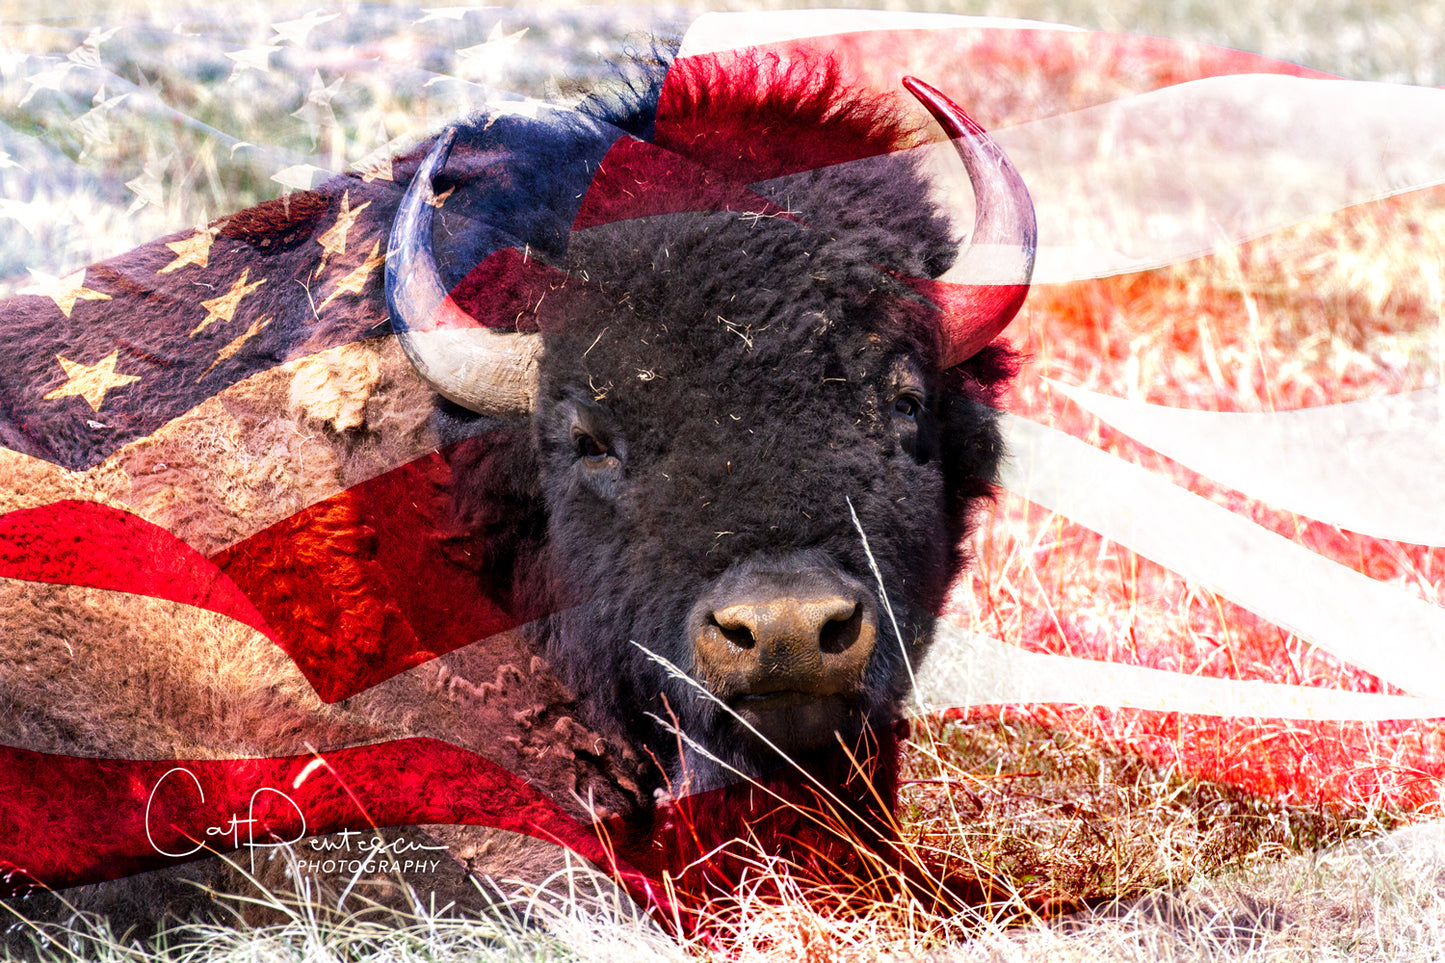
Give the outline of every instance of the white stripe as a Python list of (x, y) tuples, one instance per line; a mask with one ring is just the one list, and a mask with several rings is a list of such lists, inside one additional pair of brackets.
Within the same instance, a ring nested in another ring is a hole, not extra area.
[[(1355, 204), (1445, 182), (1445, 90), (1386, 84), (1256, 74), (1218, 77), (1182, 84), (994, 132), (994, 136), (1018, 168), (1036, 203), (1040, 243), (1035, 282), (1061, 282), (1140, 270), (1174, 263)], [(971, 204), (965, 187), (956, 203)]]
[(1445, 702), (1253, 681), (1228, 680), (1026, 651), (939, 621), (934, 648), (919, 674), (917, 693), (925, 713), (972, 706), (1047, 703), (1138, 709), (1252, 719), (1371, 721), (1445, 718)]
[(1050, 381), (1051, 386), (1099, 418), (1167, 457), (1258, 500), (1360, 533), (1428, 545), (1445, 546), (1445, 511), (1440, 508), (1445, 487), (1445, 390), (1433, 389), (1371, 398), (1362, 401), (1272, 413), (1222, 413), (1186, 410), (1129, 401)]
[(1429, 698), (1445, 698), (1445, 610), (1323, 558), (1202, 498), (1052, 428), (1006, 414), (1002, 417), (1010, 453), (1000, 480), (1006, 489), (1067, 517), (1221, 595), (1310, 642), (1414, 694)]
[(1042, 29), (1078, 32), (1079, 28), (1021, 19), (871, 10), (816, 9), (705, 13), (692, 23), (684, 36), (678, 56), (683, 57), (704, 55), (764, 44), (780, 43), (809, 38), (868, 31), (991, 29)]

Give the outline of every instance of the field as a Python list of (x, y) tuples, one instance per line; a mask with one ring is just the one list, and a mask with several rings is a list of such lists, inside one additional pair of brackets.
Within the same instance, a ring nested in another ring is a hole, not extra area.
[[(1445, 956), (1445, 839), (1437, 819), (1444, 762), (1429, 726), (1300, 727), (1260, 748), (1245, 724), (1054, 704), (968, 707), (919, 714), (906, 749), (899, 827), (905, 857), (987, 895), (964, 908), (837, 888), (822, 891), (765, 861), (735, 900), (708, 908), (714, 924), (683, 944), (611, 907), (513, 896), (517, 920), (460, 922), (425, 911), (380, 925), (275, 893), (271, 910), (290, 921), (256, 931), (216, 930), (158, 950), (131, 945), (105, 921), (79, 919), (47, 943), (47, 959), (153, 960), (752, 959), (851, 960), (1429, 960)], [(1252, 238), (1224, 237), (1212, 252), (1121, 275), (1039, 283), (1007, 335), (1030, 359), (1006, 403), (1010, 412), (1063, 431), (1229, 509), (1315, 553), (1436, 606), (1445, 605), (1445, 550), (1356, 533), (1271, 506), (1193, 472), (1093, 417), (1056, 387), (1061, 383), (1128, 400), (1214, 412), (1281, 412), (1439, 386), (1445, 378), (1445, 190), (1425, 188), (1322, 211)], [(90, 120), (53, 141), (84, 163), (115, 165), (126, 176), (50, 185), (31, 157), (0, 143), (0, 214), (26, 226), (0, 239), (0, 294), (9, 295), (50, 276), (310, 182), (300, 163), (270, 177), (280, 156), (340, 167), (396, 145), (421, 115), (438, 121), (461, 109), (443, 89), (423, 102), (360, 82), (298, 103), (266, 96), (299, 81), (246, 72), (247, 110), (160, 57), (137, 57), (145, 86), (196, 122), (185, 127), (145, 120), (107, 131), (99, 95)], [(1092, 530), (1004, 491), (974, 540), (975, 561), (945, 615), (967, 631), (1029, 650), (1219, 678), (1400, 695), (1403, 691)], [(1445, 85), (1445, 9), (1384, 2), (1254, 6), (990, 0), (974, 4), (910, 3), (906, 9), (1018, 17), (1232, 46), (1354, 79)], [(1045, 67), (1025, 66), (1007, 79), (972, 80), (967, 105), (990, 126), (1006, 127), (1055, 99), (1071, 108), (1123, 95), (1120, 78), (1076, 72), (1064, 83)], [(5, 2), (0, 51), (65, 53), (109, 15), (75, 7), (76, 29), (24, 26), (55, 14)], [(12, 130), (47, 134), (16, 61), (5, 66), (0, 108)], [(552, 96), (578, 81), (552, 61), (527, 64), (519, 89)], [(1265, 757), (1287, 741), (1305, 760), (1285, 774)], [(578, 55), (591, 66), (622, 41), (620, 32)], [(542, 46), (555, 55), (580, 41), (561, 29)]]

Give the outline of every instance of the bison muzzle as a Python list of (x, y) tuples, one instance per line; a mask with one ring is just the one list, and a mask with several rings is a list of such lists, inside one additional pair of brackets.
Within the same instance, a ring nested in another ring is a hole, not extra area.
[(833, 742), (834, 731), (846, 730), (865, 694), (864, 676), (877, 639), (877, 613), (872, 594), (859, 582), (819, 562), (788, 556), (770, 564), (751, 563), (730, 569), (691, 611), (688, 624), (699, 678), (722, 704), (733, 710), (749, 732), (761, 733), (785, 752), (809, 751)]

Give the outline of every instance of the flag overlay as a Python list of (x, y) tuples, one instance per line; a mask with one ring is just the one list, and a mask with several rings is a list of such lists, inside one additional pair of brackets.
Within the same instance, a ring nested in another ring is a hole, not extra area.
[[(1438, 492), (1445, 483), (1445, 399), (1434, 374), (1342, 377), (1339, 390), (1262, 408), (1157, 392), (1087, 304), (1108, 285), (1164, 300), (1168, 266), (1210, 256), (1226, 267), (1306, 221), (1363, 204), (1386, 213), (1445, 181), (1445, 91), (1358, 82), (1224, 48), (1026, 23), (885, 13), (425, 12), (396, 9), (231, 21), (161, 12), (84, 24), (0, 25), (0, 226), (0, 585), (7, 638), (0, 660), (0, 897), (110, 880), (224, 852), (383, 827), (429, 826), (425, 841), (466, 863), (487, 828), (563, 846), (606, 870), (642, 905), (667, 906), (656, 869), (609, 846), (607, 815), (632, 803), (594, 777), (643, 764), (576, 721), (565, 694), (511, 631), (546, 612), (516, 610), (477, 574), (504, 546), (448, 522), (449, 436), (431, 419), (433, 401), (392, 336), (382, 289), (388, 228), (423, 143), (447, 123), (485, 111), (498, 146), (546, 163), (548, 145), (508, 143), (508, 116), (572, 118), (638, 64), (759, 52), (833, 57), (844, 79), (910, 103), (899, 78), (919, 75), (966, 108), (1007, 150), (1036, 200), (1040, 241), (1034, 292), (1007, 336), (1034, 357), (1007, 422), (1011, 456), (995, 523), (1075, 533), (1056, 549), (1158, 564), (1187, 613), (1203, 591), (1218, 600), (1221, 630), (1147, 639), (1100, 618), (1087, 593), (1016, 621), (993, 620), (985, 574), (959, 584), (918, 687), (916, 711), (970, 718), (1029, 716), (1180, 770), (1273, 798), (1337, 807), (1384, 801), (1421, 818), (1437, 816), (1445, 763), (1445, 619)], [(448, 281), (459, 306), (484, 325), (498, 284), (536, 285), (526, 248), (602, 222), (651, 214), (583, 181), (558, 224), (498, 220), (497, 239)], [(610, 176), (692, 177), (655, 156), (678, 130), (663, 81), (651, 130), (594, 145)], [(767, 181), (690, 200), (772, 216)], [(1049, 337), (1092, 346), (1092, 370), (1055, 363)], [(467, 442), (483, 462), (505, 436), (484, 422)], [(939, 188), (967, 211), (971, 192), (941, 162)], [(1439, 362), (1438, 331), (1400, 337)], [(377, 109), (378, 91), (403, 91), (393, 109)], [(847, 154), (806, 158), (808, 166), (857, 161)], [(118, 173), (122, 147), (145, 164)]]

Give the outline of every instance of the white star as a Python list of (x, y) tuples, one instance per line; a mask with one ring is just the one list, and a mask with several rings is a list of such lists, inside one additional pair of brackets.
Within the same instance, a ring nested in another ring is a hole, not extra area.
[(177, 256), (171, 262), (156, 271), (161, 274), (174, 272), (189, 266), (207, 267), (209, 262), (209, 254), (216, 238), (227, 222), (219, 221), (214, 226), (199, 226), (191, 236), (164, 244)]
[(314, 276), (319, 278), (331, 256), (338, 254), (345, 254), (349, 234), (360, 216), (370, 205), (370, 201), (365, 202), (353, 210), (350, 205), (349, 191), (344, 191), (337, 219), (332, 226), (316, 239), (323, 251), (323, 256)]
[(232, 323), (242, 300), (266, 283), (265, 277), (249, 283), (249, 266), (234, 282), (226, 294), (201, 302), (201, 306), (207, 310), (207, 316), (188, 334), (191, 338), (215, 322)]
[(70, 317), (78, 300), (112, 300), (110, 295), (90, 289), (85, 284), (87, 269), (75, 272), (63, 278), (59, 278), (33, 269), (28, 269), (35, 283), (19, 290), (18, 294), (48, 297), (54, 302), (66, 318)]
[(107, 30), (96, 28), (92, 29), (82, 44), (68, 54), (68, 60), (80, 65), (98, 68), (102, 66), (99, 50), (100, 45), (111, 38), (119, 31), (120, 27), (114, 27)]
[(494, 116), (507, 115), (523, 117), (533, 120), (538, 119), (540, 110), (544, 108), (552, 108), (552, 105), (544, 101), (528, 98), (514, 100), (492, 99), (486, 100), (485, 105)]
[(27, 53), (11, 49), (0, 50), (0, 73), (8, 76), (15, 73), (22, 63), (26, 61), (30, 55)]
[(224, 55), (235, 62), (231, 76), (233, 78), (242, 71), (249, 69), (264, 73), (270, 70), (269, 59), (272, 52), (282, 49), (280, 45), (268, 44), (263, 46), (242, 49), (237, 51), (228, 52)]
[(465, 6), (461, 7), (423, 8), (427, 15), (415, 22), (419, 24), (423, 24), (428, 22), (441, 20), (460, 21), (471, 11)]
[(457, 50), (456, 73), (462, 77), (491, 86), (495, 86), (515, 55), (517, 46), (529, 27), (510, 34), (504, 33), (499, 21), (489, 33), (488, 38), (484, 43)]
[(146, 162), (141, 175), (126, 182), (125, 186), (135, 194), (136, 198), (126, 212), (133, 213), (149, 205), (164, 206), (165, 199), (163, 178), (169, 166), (169, 158), (152, 158)]
[[(32, 236), (34, 235), (34, 224), (39, 223), (31, 204), (4, 198), (0, 198), (0, 217), (12, 221)], [(23, 290), (16, 293), (25, 293)]]
[(107, 98), (104, 86), (101, 86), (92, 101), (92, 111), (109, 111), (114, 109), (121, 103), (131, 96), (129, 92)]
[(379, 152), (374, 152), (353, 165), (353, 171), (360, 174), (364, 183), (371, 183), (378, 180), (390, 181), (394, 180), (394, 174), (391, 153), (388, 149), (385, 153)]
[(252, 338), (267, 327), (274, 318), (270, 315), (265, 315), (252, 323), (248, 330), (234, 339), (219, 351), (216, 358), (197, 380), (201, 380), (213, 370), (218, 364), (231, 358)]
[(286, 187), (296, 190), (308, 190), (318, 181), (318, 174), (321, 180), (330, 175), (328, 171), (310, 164), (298, 164), (286, 168), (273, 175), (270, 179)]
[(299, 46), (303, 44), (311, 31), (317, 26), (337, 18), (339, 14), (322, 14), (318, 11), (312, 10), (303, 17), (295, 20), (272, 23), (271, 27), (277, 35), (270, 40), (287, 42)]
[(25, 106), (40, 90), (59, 90), (68, 73), (78, 65), (68, 60), (56, 64), (38, 72), (25, 79), (30, 87), (16, 106)]
[(102, 149), (111, 146), (114, 142), (111, 123), (107, 115), (129, 96), (128, 92), (109, 99), (103, 99), (103, 90), (97, 94), (97, 101), (94, 107), (70, 122), (81, 140), (82, 146), (81, 156), (84, 160), (97, 155), (104, 156), (110, 152)]
[(318, 71), (314, 71), (309, 91), (301, 107), (290, 115), (311, 124), (318, 125), (335, 125), (335, 116), (330, 102), (339, 91), (344, 82), (344, 78), (338, 78), (329, 85), (325, 84)]
[(118, 360), (119, 348), (93, 365), (86, 365), (57, 355), (56, 359), (66, 372), (67, 381), (42, 397), (44, 401), (73, 396), (82, 396), (94, 412), (98, 412), (107, 393), (116, 388), (141, 380), (140, 376), (119, 374), (114, 371)]

